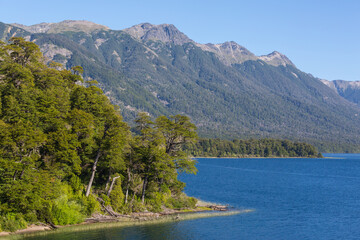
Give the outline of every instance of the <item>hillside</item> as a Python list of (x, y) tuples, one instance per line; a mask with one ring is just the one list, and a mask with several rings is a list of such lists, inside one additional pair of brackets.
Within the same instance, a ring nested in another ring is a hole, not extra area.
[(238, 138), (282, 138), (305, 141), (315, 144), (323, 151), (337, 151), (339, 144), (352, 151), (360, 142), (360, 109), (340, 96), (333, 90), (311, 75), (301, 71), (284, 55), (275, 51), (267, 55), (257, 57), (244, 47), (234, 42), (227, 42), (220, 44), (201, 44), (195, 42), (171, 24), (154, 25), (150, 24), (140, 24), (122, 31), (112, 30), (100, 25), (85, 23), (78, 21), (65, 21), (60, 24), (44, 25), (47, 30), (30, 30), (38, 28), (0, 23), (0, 39), (5, 40), (13, 36), (21, 36), (38, 44), (48, 59), (62, 63), (68, 68), (80, 64), (84, 69), (84, 78), (94, 78), (100, 82), (100, 86), (113, 103), (119, 105), (125, 120), (131, 121), (139, 111), (147, 111), (153, 116), (176, 114), (187, 114), (198, 127), (199, 135), (203, 137)]

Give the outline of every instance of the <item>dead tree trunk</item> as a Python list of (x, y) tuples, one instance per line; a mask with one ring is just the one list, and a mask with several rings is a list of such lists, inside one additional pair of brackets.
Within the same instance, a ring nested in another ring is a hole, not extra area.
[(15, 172), (13, 176), (13, 181), (17, 180), (16, 179), (16, 176), (18, 171), (16, 169)]
[(90, 194), (91, 187), (94, 179), (97, 165), (99, 159), (101, 155), (101, 150), (99, 149), (97, 153), (97, 156), (96, 156), (94, 164), (93, 163), (92, 173), (89, 183), (86, 190), (86, 196), (87, 198)]
[(146, 188), (148, 177), (147, 175), (144, 179), (142, 193), (142, 203), (144, 203), (145, 194)]
[(129, 167), (128, 169), (127, 167), (128, 179), (126, 187), (125, 201), (125, 205), (126, 204), (128, 200), (129, 186), (130, 188), (131, 175)]
[[(102, 153), (101, 149), (101, 145), (100, 143), (99, 147), (95, 160), (92, 170), (92, 172), (89, 183), (86, 190), (86, 196), (87, 198), (90, 194), (91, 187), (94, 179), (97, 165), (99, 159)], [(102, 140), (104, 140), (107, 134), (107, 132), (109, 128), (109, 126), (105, 126), (104, 131), (104, 136), (103, 134)]]
[(114, 177), (111, 183), (110, 187), (108, 191), (107, 196), (110, 196), (110, 194), (113, 188), (114, 184), (116, 180), (117, 179), (121, 176), (116, 176), (118, 177)]
[(105, 188), (105, 192), (108, 191), (109, 186), (111, 179), (111, 173), (112, 175), (111, 171), (109, 171), (109, 175), (107, 180)]

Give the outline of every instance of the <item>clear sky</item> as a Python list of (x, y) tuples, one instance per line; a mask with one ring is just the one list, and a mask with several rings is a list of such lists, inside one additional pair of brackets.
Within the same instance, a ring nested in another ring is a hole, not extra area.
[(30, 25), (42, 22), (58, 22), (64, 20), (87, 20), (108, 26), (112, 29), (119, 30), (144, 22), (148, 22), (154, 24), (169, 23), (173, 24), (190, 38), (201, 43), (221, 43), (227, 41), (234, 41), (245, 47), (257, 55), (264, 55), (276, 50), (288, 56), (299, 69), (312, 74), (317, 77), (332, 80), (336, 79), (353, 80), (360, 80), (360, 0), (249, 0), (245, 1), (239, 0), (140, 0), (100, 0), (89, 0), (85, 1), (67, 0), (56, 1), (42, 0), (22, 0), (10, 1), (0, 0), (0, 21), (7, 23), (18, 23)]

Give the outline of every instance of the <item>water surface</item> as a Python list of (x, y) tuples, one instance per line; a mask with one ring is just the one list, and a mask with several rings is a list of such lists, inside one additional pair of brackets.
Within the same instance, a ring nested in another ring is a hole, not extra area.
[[(206, 201), (228, 204), (238, 209), (255, 209), (255, 212), (231, 216), (190, 220), (149, 225), (106, 229), (51, 235), (51, 239), (86, 239), (90, 240), (105, 239), (200, 239), (262, 239), (273, 240), (287, 239), (291, 240), (300, 239), (360, 239), (360, 154), (324, 154), (331, 158), (317, 159), (263, 159), (259, 158), (253, 159), (198, 159), (197, 167), (199, 171), (197, 175), (181, 175), (181, 180), (187, 183), (185, 192), (190, 195)], [(50, 239), (49, 236), (38, 236), (26, 239)]]

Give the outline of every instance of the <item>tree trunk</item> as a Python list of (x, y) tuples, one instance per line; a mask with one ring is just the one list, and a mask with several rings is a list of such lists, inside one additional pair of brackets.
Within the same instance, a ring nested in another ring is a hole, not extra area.
[[(86, 196), (87, 198), (90, 194), (91, 187), (94, 179), (97, 165), (99, 159), (102, 153), (101, 152), (101, 145), (100, 143), (99, 147), (92, 170), (92, 174), (88, 185), (87, 188), (86, 192)], [(102, 138), (102, 140), (104, 140), (107, 134), (109, 127), (108, 125), (105, 125), (104, 130), (104, 134)]]
[(142, 203), (144, 203), (145, 193), (147, 182), (148, 177), (146, 176), (143, 183), (142, 196)]
[(130, 169), (128, 168), (127, 167), (128, 179), (126, 187), (125, 203), (126, 204), (128, 200), (128, 194), (130, 185), (131, 177)]
[(94, 179), (97, 165), (99, 159), (101, 155), (101, 150), (99, 149), (96, 157), (95, 160), (92, 170), (92, 174), (88, 185), (87, 188), (86, 192), (86, 196), (87, 198), (90, 194), (91, 187)]
[(24, 175), (25, 169), (23, 169), (19, 177), (19, 179), (22, 179), (23, 175)]
[(128, 181), (126, 188), (125, 200), (125, 204), (127, 204), (128, 199), (129, 185), (130, 185)]
[(109, 190), (108, 189), (111, 179), (111, 174), (112, 174), (110, 170), (109, 173), (108, 179), (106, 183), (105, 190), (105, 192)]
[(131, 204), (134, 200), (135, 196), (135, 192), (134, 191), (133, 196), (131, 202)]
[(116, 180), (117, 179), (121, 176), (116, 176), (118, 177), (114, 177), (110, 186), (109, 190), (107, 194), (107, 196), (110, 196), (110, 194), (113, 188), (114, 184)]
[(13, 176), (13, 181), (17, 180), (16, 179), (16, 176), (18, 171), (16, 169), (15, 172)]

